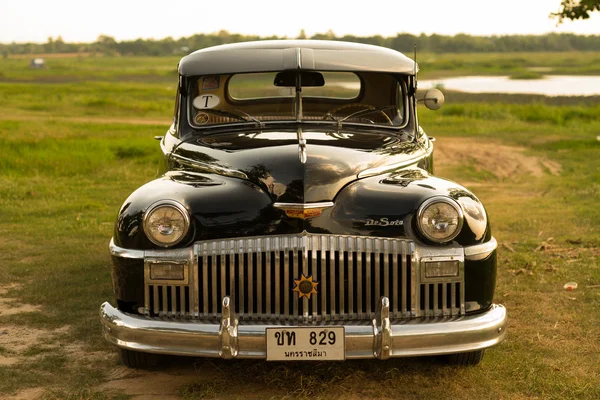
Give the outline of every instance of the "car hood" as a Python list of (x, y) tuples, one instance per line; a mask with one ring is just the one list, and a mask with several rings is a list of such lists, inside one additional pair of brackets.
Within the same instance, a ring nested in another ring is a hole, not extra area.
[[(416, 142), (409, 140), (402, 134), (378, 131), (342, 130), (333, 131), (292, 129), (288, 130), (269, 130), (214, 134), (191, 138), (184, 141), (172, 151), (169, 159), (181, 169), (189, 169), (236, 177), (251, 182), (270, 194), (274, 202), (305, 203), (331, 201), (344, 186), (358, 179), (359, 174), (375, 174), (375, 169), (417, 163), (427, 153)], [(305, 140), (305, 147), (299, 144)]]

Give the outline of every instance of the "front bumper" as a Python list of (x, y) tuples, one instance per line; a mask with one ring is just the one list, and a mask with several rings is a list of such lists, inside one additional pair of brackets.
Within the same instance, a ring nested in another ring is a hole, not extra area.
[[(378, 306), (377, 316), (371, 323), (346, 321), (332, 324), (345, 326), (345, 354), (347, 359), (405, 357), (438, 355), (481, 350), (500, 343), (506, 335), (506, 309), (501, 305), (494, 305), (487, 311), (479, 314), (448, 318), (432, 318), (391, 321), (389, 317), (389, 300), (383, 296)], [(226, 296), (223, 300), (223, 311), (220, 323), (210, 323), (195, 321), (177, 321), (151, 318), (123, 313), (106, 302), (101, 305), (100, 313), (105, 339), (121, 348), (152, 353), (206, 357), (266, 359), (266, 328), (284, 326), (259, 322), (239, 323), (230, 306), (230, 299)]]

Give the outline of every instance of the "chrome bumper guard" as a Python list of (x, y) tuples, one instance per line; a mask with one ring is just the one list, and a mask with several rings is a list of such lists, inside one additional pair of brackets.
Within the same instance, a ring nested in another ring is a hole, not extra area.
[[(506, 309), (501, 305), (494, 305), (487, 311), (479, 314), (447, 318), (431, 318), (391, 321), (389, 317), (390, 306), (388, 297), (381, 297), (375, 317), (370, 324), (363, 323), (355, 325), (348, 321), (343, 324), (345, 331), (345, 353), (347, 359), (361, 359), (368, 358), (387, 359), (391, 357), (429, 356), (481, 350), (500, 343), (506, 335)], [(219, 324), (206, 322), (156, 319), (123, 313), (106, 302), (99, 308), (105, 338), (117, 346), (126, 349), (154, 353), (203, 357), (265, 359), (266, 355), (266, 328), (284, 326), (280, 325), (255, 323), (239, 324), (229, 297), (223, 297), (222, 302), (222, 316)], [(324, 323), (315, 326), (328, 325)]]

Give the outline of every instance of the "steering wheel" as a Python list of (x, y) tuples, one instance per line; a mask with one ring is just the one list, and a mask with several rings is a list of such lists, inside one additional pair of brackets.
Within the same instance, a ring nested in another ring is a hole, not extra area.
[[(330, 119), (335, 120), (333, 115), (344, 109), (349, 108), (362, 108), (366, 112), (371, 110), (374, 112), (381, 114), (390, 125), (394, 125), (392, 121), (386, 113), (382, 110), (378, 110), (375, 106), (363, 103), (348, 103), (350, 104), (345, 104), (331, 109), (327, 112), (323, 118), (325, 120)], [(369, 120), (372, 124), (374, 122)], [(357, 117), (361, 117), (358, 114)]]

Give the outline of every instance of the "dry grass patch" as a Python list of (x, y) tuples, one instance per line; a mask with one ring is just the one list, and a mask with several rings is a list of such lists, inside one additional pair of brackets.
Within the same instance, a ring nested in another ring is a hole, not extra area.
[(107, 381), (93, 389), (113, 393), (121, 393), (131, 396), (136, 399), (148, 399), (153, 398), (160, 399), (180, 399), (179, 393), (179, 389), (184, 386), (192, 384), (198, 380), (198, 376), (193, 369), (187, 368), (187, 366), (175, 366), (159, 371), (153, 371), (135, 370), (122, 366), (117, 366), (109, 371), (106, 377)]
[(54, 347), (58, 347), (57, 345), (53, 346), (47, 345), (58, 335), (67, 332), (69, 328), (67, 327), (54, 331), (29, 327), (21, 325), (10, 325), (0, 328), (0, 345), (5, 351), (0, 356), (0, 364), (7, 365), (11, 365), (24, 362), (27, 358), (27, 350), (34, 349), (32, 352), (38, 354), (52, 351)]
[(9, 400), (7, 399), (14, 400), (36, 400), (41, 399), (44, 393), (44, 388), (28, 388), (30, 389), (25, 389), (9, 396), (0, 395), (0, 400)]
[(447, 168), (469, 165), (473, 166), (476, 171), (487, 171), (500, 180), (511, 178), (526, 174), (541, 177), (547, 174), (558, 175), (561, 170), (561, 165), (555, 161), (541, 158), (525, 154), (527, 149), (520, 147), (507, 145), (485, 139), (469, 138), (441, 138), (436, 142), (435, 153), (437, 165), (442, 165)]
[(0, 316), (6, 316), (24, 313), (31, 312), (39, 312), (42, 310), (40, 306), (27, 304), (21, 304), (18, 299), (10, 298), (0, 298)]
[[(15, 283), (7, 285), (0, 286), (0, 317), (31, 312), (41, 312), (41, 307), (37, 305), (24, 304), (16, 298), (8, 297), (9, 292), (18, 290), (23, 286)], [(7, 335), (5, 327), (4, 329), (0, 330), (0, 344), (2, 344), (2, 340), (1, 336)]]

